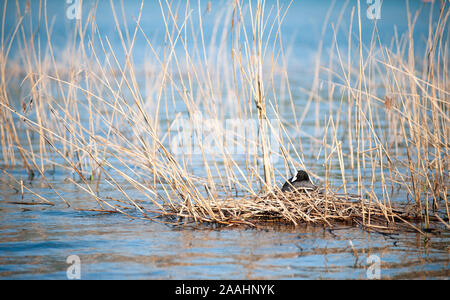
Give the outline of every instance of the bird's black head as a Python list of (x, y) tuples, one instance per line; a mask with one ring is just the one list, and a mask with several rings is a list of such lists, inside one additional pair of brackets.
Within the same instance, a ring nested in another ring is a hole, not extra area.
[(309, 176), (306, 171), (302, 170), (299, 170), (297, 173), (297, 174), (294, 179), (295, 179), (294, 182), (297, 181), (297, 182), (304, 181), (309, 181)]

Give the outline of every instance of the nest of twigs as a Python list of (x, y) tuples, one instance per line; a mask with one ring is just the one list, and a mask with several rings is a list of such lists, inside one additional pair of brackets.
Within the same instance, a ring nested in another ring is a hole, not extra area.
[[(207, 204), (198, 204), (186, 206), (181, 210), (179, 216), (191, 217), (200, 222), (208, 222), (229, 225), (244, 224), (252, 226), (276, 222), (295, 225), (304, 224), (322, 224), (332, 227), (338, 223), (361, 225), (366, 229), (371, 229), (381, 231), (399, 229), (422, 231), (412, 223), (419, 221), (412, 206), (394, 207), (369, 198), (365, 198), (355, 195), (347, 195), (317, 190), (318, 191), (274, 192), (259, 196), (254, 196), (242, 198), (231, 198), (219, 201), (213, 201)], [(438, 221), (437, 217), (432, 216), (429, 220)]]

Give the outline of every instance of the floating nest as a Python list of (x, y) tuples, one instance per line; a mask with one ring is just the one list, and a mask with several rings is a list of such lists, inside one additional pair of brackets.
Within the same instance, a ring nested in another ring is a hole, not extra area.
[[(265, 224), (275, 222), (294, 225), (307, 224), (320, 224), (331, 227), (340, 223), (360, 225), (366, 229), (371, 230), (391, 232), (401, 230), (424, 232), (415, 225), (422, 220), (416, 213), (414, 206), (400, 206), (396, 207), (371, 199), (364, 198), (356, 195), (344, 195), (322, 190), (315, 191), (291, 192), (274, 192), (259, 196), (254, 196), (242, 198), (232, 198), (199, 204), (182, 205), (176, 209), (178, 217), (187, 217), (197, 222), (204, 222), (228, 225), (236, 225), (243, 224), (255, 227)], [(446, 223), (438, 216), (429, 216), (429, 221)]]

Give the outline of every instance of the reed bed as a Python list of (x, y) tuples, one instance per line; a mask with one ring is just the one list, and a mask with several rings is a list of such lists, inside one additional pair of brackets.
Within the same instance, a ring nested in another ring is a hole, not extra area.
[[(224, 12), (218, 15), (210, 37), (205, 38), (203, 19), (212, 4), (192, 6), (187, 3), (158, 0), (164, 29), (162, 44), (142, 24), (142, 16), (146, 6), (142, 1), (133, 24), (127, 23), (122, 1), (118, 8), (112, 0), (110, 6), (119, 43), (113, 46), (109, 37), (98, 29), (96, 6), (74, 23), (72, 41), (57, 51), (52, 41), (52, 25), (47, 14), (47, 1), (40, 0), (38, 5), (8, 1), (3, 4), (0, 52), (0, 132), (2, 171), (8, 173), (9, 168), (23, 168), (28, 174), (27, 180), (17, 179), (8, 182), (18, 191), (30, 190), (29, 197), (38, 197), (40, 202), (55, 203), (22, 185), (39, 178), (64, 205), (74, 206), (57, 185), (47, 179), (49, 172), (57, 169), (67, 174), (67, 181), (89, 197), (97, 207), (90, 210), (121, 213), (131, 218), (155, 219), (160, 216), (182, 218), (204, 223), (256, 225), (261, 220), (295, 224), (307, 222), (331, 225), (336, 221), (350, 221), (368, 228), (387, 228), (400, 222), (420, 231), (410, 220), (422, 221), (427, 228), (435, 223), (449, 225), (448, 185), (450, 138), (449, 113), (448, 30), (449, 4), (442, 1), (438, 16), (433, 15), (433, 5), (429, 11), (429, 31), (425, 41), (413, 39), (417, 16), (427, 9), (425, 5), (412, 16), (408, 9), (408, 30), (393, 40), (389, 47), (381, 41), (375, 21), (369, 46), (362, 42), (362, 9), (359, 0), (354, 7), (345, 2), (337, 20), (330, 21), (328, 13), (321, 34), (331, 28), (335, 37), (329, 50), (319, 44), (316, 67), (311, 74), (312, 85), (302, 89), (306, 103), (299, 111), (288, 74), (288, 64), (281, 28), (291, 3), (267, 6), (265, 1), (232, 1)], [(323, 193), (297, 194), (280, 194), (276, 187), (301, 167), (323, 183)], [(256, 138), (251, 138), (245, 132), (228, 141), (228, 146), (249, 150), (234, 156), (221, 142), (230, 134), (222, 124), (228, 119), (257, 120), (248, 130), (256, 132)], [(195, 125), (188, 133), (190, 138), (180, 145), (184, 127), (174, 125), (179, 118), (190, 124), (208, 124), (208, 141), (219, 146), (211, 150), (210, 144), (200, 141), (206, 135)], [(407, 206), (390, 203), (395, 190), (405, 191)], [(314, 115), (316, 135), (304, 132), (305, 120)], [(138, 42), (144, 44), (151, 57), (141, 58), (134, 54)], [(344, 51), (339, 48), (338, 32), (346, 32), (348, 47)], [(342, 17), (345, 11), (351, 11), (348, 28), (343, 28)], [(6, 24), (6, 13), (13, 11), (16, 15), (15, 24)], [(414, 52), (417, 43), (424, 43), (425, 55)], [(102, 189), (105, 185), (114, 189), (114, 197), (107, 195)], [(291, 111), (282, 111), (280, 101), (286, 102)], [(273, 158), (281, 160), (275, 169)]]
[(401, 204), (390, 206), (375, 202), (371, 199), (363, 199), (357, 195), (348, 195), (329, 192), (320, 189), (315, 191), (306, 192), (283, 192), (279, 191), (251, 197), (241, 198), (234, 197), (208, 204), (208, 208), (197, 206), (191, 206), (178, 204), (172, 207), (173, 214), (164, 214), (165, 219), (169, 217), (173, 225), (193, 224), (215, 224), (223, 226), (236, 226), (263, 227), (271, 224), (300, 225), (318, 225), (332, 228), (344, 225), (357, 226), (369, 231), (373, 231), (381, 233), (408, 232), (418, 232), (424, 234), (424, 231), (431, 232), (441, 225), (448, 228), (446, 222), (436, 215), (430, 217), (430, 221), (434, 226), (422, 230), (416, 226), (421, 221), (421, 217), (415, 214), (413, 208), (409, 205)]

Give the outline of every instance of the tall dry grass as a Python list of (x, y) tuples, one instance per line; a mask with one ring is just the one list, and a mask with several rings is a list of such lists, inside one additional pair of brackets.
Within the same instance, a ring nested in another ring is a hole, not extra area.
[[(27, 169), (30, 180), (38, 174), (59, 199), (68, 205), (72, 205), (61, 190), (47, 179), (48, 169), (59, 168), (75, 174), (67, 179), (94, 200), (102, 211), (120, 212), (132, 218), (153, 218), (160, 216), (188, 217), (197, 222), (231, 223), (228, 204), (220, 199), (235, 197), (238, 192), (254, 199), (274, 199), (269, 211), (276, 207), (287, 220), (294, 220), (279, 194), (277, 182), (284, 180), (299, 168), (306, 168), (302, 142), (296, 135), (302, 127), (306, 115), (324, 103), (331, 107), (325, 118), (316, 113), (316, 127), (323, 130), (322, 138), (312, 140), (324, 169), (323, 184), (325, 197), (319, 219), (327, 221), (334, 216), (329, 198), (342, 189), (345, 195), (357, 193), (357, 205), (362, 224), (371, 225), (374, 209), (389, 223), (395, 221), (390, 191), (400, 186), (413, 200), (415, 215), (427, 223), (436, 215), (444, 223), (442, 211), (448, 216), (449, 129), (448, 30), (449, 5), (443, 2), (436, 18), (430, 8), (429, 29), (423, 59), (415, 53), (414, 27), (420, 10), (413, 15), (408, 11), (408, 31), (387, 47), (382, 42), (374, 21), (371, 44), (363, 45), (361, 24), (363, 10), (358, 2), (353, 8), (346, 4), (331, 30), (348, 32), (348, 50), (343, 54), (336, 33), (329, 54), (320, 45), (318, 61), (301, 117), (296, 112), (297, 99), (292, 95), (282, 35), (282, 24), (290, 4), (269, 6), (263, 1), (231, 1), (227, 11), (217, 17), (211, 36), (205, 38), (202, 3), (181, 5), (165, 0), (159, 0), (164, 31), (163, 44), (140, 25), (146, 5), (142, 2), (134, 23), (127, 23), (123, 3), (110, 2), (120, 48), (98, 29), (95, 6), (75, 24), (72, 41), (62, 50), (56, 50), (52, 41), (52, 25), (46, 1), (40, 0), (37, 12), (31, 5), (7, 0), (3, 4), (0, 62), (1, 81), (0, 122), (3, 169), (18, 166)], [(216, 147), (213, 152), (201, 139), (204, 134), (197, 126), (190, 133), (190, 144), (182, 144), (184, 150), (197, 146), (197, 151), (172, 152), (184, 128), (172, 128), (175, 120), (184, 118), (191, 124), (207, 120), (210, 141), (220, 145), (228, 133), (222, 124), (228, 119), (256, 120), (257, 139), (250, 139), (246, 134), (228, 142), (244, 149), (256, 149), (256, 156), (245, 152), (237, 157), (226, 147)], [(288, 98), (293, 124), (285, 123), (279, 108), (280, 98)], [(137, 41), (143, 42), (152, 59), (136, 61), (135, 49)], [(7, 6), (16, 6), (15, 24), (5, 25)], [(108, 183), (116, 192), (114, 199), (102, 194), (101, 183)], [(342, 28), (343, 11), (352, 10), (348, 28)], [(272, 160), (275, 156), (283, 162), (284, 170), (276, 170)], [(332, 176), (337, 168), (341, 184), (334, 186)], [(275, 140), (280, 147), (275, 152), (271, 142)], [(326, 94), (319, 87), (320, 82), (325, 82)], [(19, 85), (20, 97), (11, 91)], [(20, 50), (12, 55), (13, 44)], [(31, 16), (38, 16), (39, 27)], [(269, 120), (275, 120), (278, 131)], [(4, 28), (14, 28), (7, 34)], [(354, 177), (357, 185), (350, 184)], [(307, 215), (300, 219), (311, 220)]]

